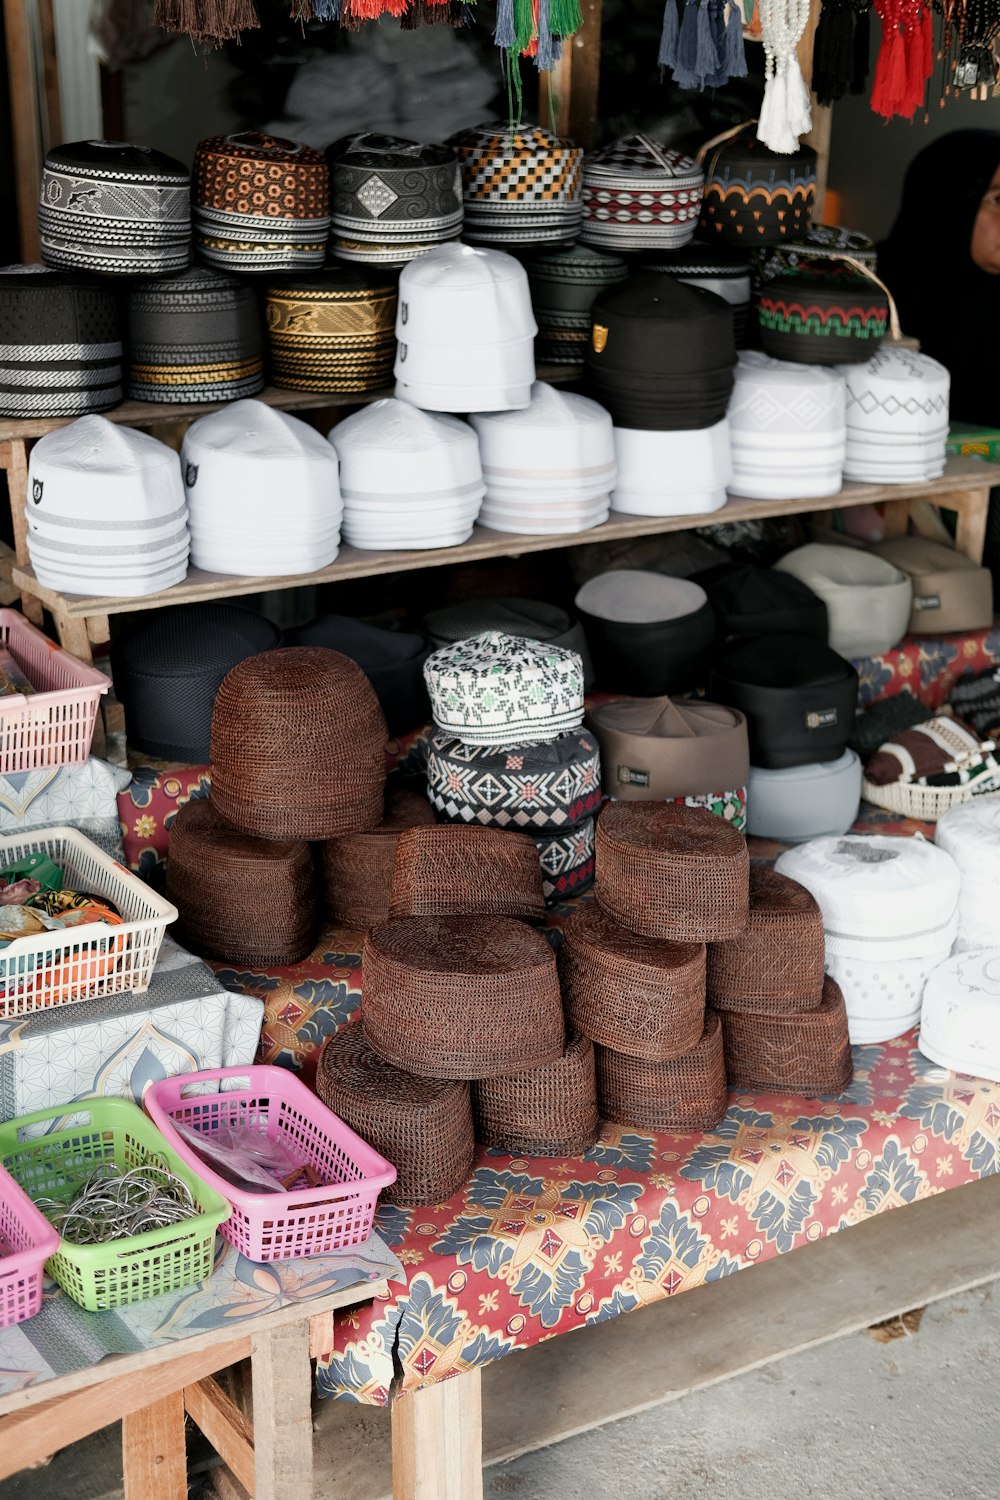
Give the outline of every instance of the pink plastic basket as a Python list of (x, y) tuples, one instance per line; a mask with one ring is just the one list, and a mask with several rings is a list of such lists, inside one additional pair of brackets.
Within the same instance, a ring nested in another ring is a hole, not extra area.
[[(364, 1241), (370, 1234), (378, 1193), (395, 1181), (397, 1170), (347, 1126), (293, 1074), (283, 1068), (261, 1065), (211, 1070), (168, 1078), (150, 1085), (142, 1101), (150, 1117), (172, 1147), (194, 1170), (233, 1205), (233, 1213), (219, 1231), (246, 1257), (263, 1263), (337, 1251)], [(281, 1193), (253, 1193), (240, 1190), (215, 1173), (172, 1127), (174, 1119), (208, 1136), (232, 1125), (252, 1126), (269, 1139), (277, 1141), (322, 1177), (326, 1185)]]
[(44, 1262), (58, 1250), (59, 1234), (4, 1168), (0, 1165), (0, 1328), (10, 1327), (35, 1315), (40, 1309), (42, 1301), (42, 1276)]
[(37, 692), (33, 696), (17, 695), (0, 698), (0, 774), (23, 772), (42, 767), (81, 763), (88, 758), (101, 696), (111, 688), (110, 678), (81, 662), (53, 642), (15, 609), (1, 608), (0, 613), (0, 644), (8, 649)]

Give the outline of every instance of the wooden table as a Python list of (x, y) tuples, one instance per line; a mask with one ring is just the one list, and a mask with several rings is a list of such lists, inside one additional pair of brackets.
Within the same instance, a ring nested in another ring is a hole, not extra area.
[[(141, 1352), (109, 1358), (94, 1366), (0, 1397), (0, 1480), (43, 1461), (53, 1453), (121, 1419), (125, 1500), (187, 1500), (185, 1415), (190, 1416), (222, 1457), (239, 1486), (256, 1500), (311, 1500), (313, 1491), (312, 1358), (333, 1348), (333, 1311), (387, 1293), (386, 1281), (368, 1281), (248, 1319), (238, 1336), (233, 1329), (217, 1329)], [(247, 1358), (252, 1372), (252, 1421), (212, 1377)]]

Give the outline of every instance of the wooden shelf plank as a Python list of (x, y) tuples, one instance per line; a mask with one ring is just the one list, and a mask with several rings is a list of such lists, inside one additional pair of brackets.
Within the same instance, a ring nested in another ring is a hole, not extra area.
[(991, 483), (1000, 481), (1000, 470), (977, 459), (950, 458), (942, 478), (908, 486), (848, 484), (836, 495), (821, 499), (787, 500), (754, 500), (732, 496), (724, 508), (704, 515), (659, 517), (615, 515), (607, 523), (582, 533), (528, 536), (496, 532), (477, 526), (470, 540), (455, 547), (428, 550), (370, 551), (344, 546), (332, 565), (308, 574), (248, 577), (211, 574), (192, 568), (184, 581), (164, 591), (134, 599), (61, 594), (38, 583), (31, 568), (13, 563), (12, 582), (25, 594), (43, 601), (56, 615), (68, 619), (112, 615), (214, 599), (232, 598), (266, 591), (434, 567), (498, 557), (509, 557), (579, 545), (598, 545), (613, 540), (685, 530), (731, 522), (829, 510), (862, 504), (930, 497), (947, 507), (949, 495), (966, 498), (974, 491), (985, 492)]
[[(110, 422), (144, 428), (169, 423), (188, 423), (233, 403), (229, 401), (192, 404), (147, 402), (130, 400), (103, 414)], [(302, 392), (269, 386), (253, 398), (278, 409), (292, 412), (343, 406), (359, 406), (393, 396), (393, 388), (387, 388), (369, 392), (331, 393)], [(68, 418), (0, 418), (0, 443), (36, 439), (77, 419)], [(567, 384), (579, 378), (579, 371), (562, 366), (538, 365), (535, 378), (548, 383)]]

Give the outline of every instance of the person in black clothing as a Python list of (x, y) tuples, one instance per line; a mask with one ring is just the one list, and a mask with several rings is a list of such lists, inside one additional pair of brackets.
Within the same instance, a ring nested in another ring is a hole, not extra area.
[(963, 422), (1000, 427), (1000, 130), (966, 129), (955, 131), (930, 143), (914, 158), (906, 174), (899, 213), (889, 236), (878, 248), (878, 270), (896, 299), (904, 332), (919, 340), (922, 351), (943, 363), (951, 374), (951, 418)]

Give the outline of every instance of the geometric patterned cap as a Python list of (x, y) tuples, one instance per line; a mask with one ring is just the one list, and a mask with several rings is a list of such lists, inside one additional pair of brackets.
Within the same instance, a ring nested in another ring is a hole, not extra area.
[(426, 661), (424, 672), (436, 724), (449, 733), (474, 745), (505, 745), (551, 739), (582, 724), (584, 709), (583, 663), (578, 653), (557, 646), (492, 631), (440, 648)]

